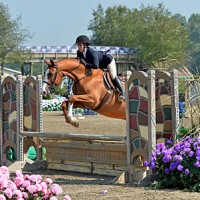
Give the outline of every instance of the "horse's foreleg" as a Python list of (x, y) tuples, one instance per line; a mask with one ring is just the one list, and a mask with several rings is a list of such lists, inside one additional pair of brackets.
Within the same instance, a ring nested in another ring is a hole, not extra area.
[[(61, 105), (62, 110), (65, 118), (66, 123), (69, 123), (75, 127), (79, 127), (79, 123), (76, 117), (74, 117), (72, 112), (73, 110), (73, 104), (70, 104), (68, 101), (64, 101)], [(68, 110), (67, 108), (68, 106)]]
[(77, 118), (75, 116), (74, 117), (72, 112), (73, 110), (73, 104), (69, 103), (68, 104), (68, 109), (67, 118), (68, 118), (70, 122), (69, 123), (75, 127), (79, 127), (79, 123)]

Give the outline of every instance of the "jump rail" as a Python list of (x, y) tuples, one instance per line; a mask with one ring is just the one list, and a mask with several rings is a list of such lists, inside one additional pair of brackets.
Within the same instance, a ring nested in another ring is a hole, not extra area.
[(31, 137), (48, 138), (59, 138), (63, 140), (68, 139), (85, 140), (87, 141), (92, 140), (96, 140), (113, 141), (126, 141), (126, 137), (124, 136), (120, 136), (96, 135), (79, 134), (69, 133), (54, 133), (36, 132), (24, 131), (20, 133), (22, 136)]

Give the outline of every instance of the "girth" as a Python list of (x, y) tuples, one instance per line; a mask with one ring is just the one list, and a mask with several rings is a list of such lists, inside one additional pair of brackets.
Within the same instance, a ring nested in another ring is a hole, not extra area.
[(97, 111), (100, 109), (101, 109), (101, 108), (104, 104), (109, 98), (111, 94), (110, 91), (107, 91), (105, 95), (99, 104), (95, 109), (92, 110)]

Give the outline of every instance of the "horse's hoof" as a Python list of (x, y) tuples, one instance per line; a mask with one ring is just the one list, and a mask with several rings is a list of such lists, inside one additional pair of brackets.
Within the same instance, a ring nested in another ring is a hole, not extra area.
[(73, 121), (75, 122), (70, 122), (71, 125), (77, 128), (79, 127), (79, 122), (77, 121)]

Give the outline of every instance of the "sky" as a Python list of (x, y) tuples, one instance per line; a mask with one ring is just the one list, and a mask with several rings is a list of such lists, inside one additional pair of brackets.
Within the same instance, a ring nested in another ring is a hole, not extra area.
[(156, 0), (56, 0), (58, 1), (52, 0), (0, 0), (3, 3), (8, 6), (10, 15), (11, 15), (12, 19), (16, 19), (16, 17), (20, 15), (22, 17), (21, 21), (22, 27), (28, 29), (32, 36), (32, 38), (24, 43), (24, 45), (31, 45), (29, 46), (38, 45), (44, 46), (65, 45), (70, 46), (74, 44), (77, 36), (84, 34), (90, 36), (92, 35), (92, 31), (88, 31), (88, 26), (90, 22), (93, 18), (92, 14), (94, 10), (96, 10), (98, 5), (101, 4), (105, 11), (108, 7), (115, 6), (124, 5), (130, 9), (140, 9), (141, 5), (148, 6), (152, 6), (157, 7), (159, 3), (163, 3), (165, 7), (169, 11), (173, 14), (177, 14), (178, 13), (184, 16), (188, 19), (192, 14), (200, 14), (200, 0), (162, 0), (164, 1)]

